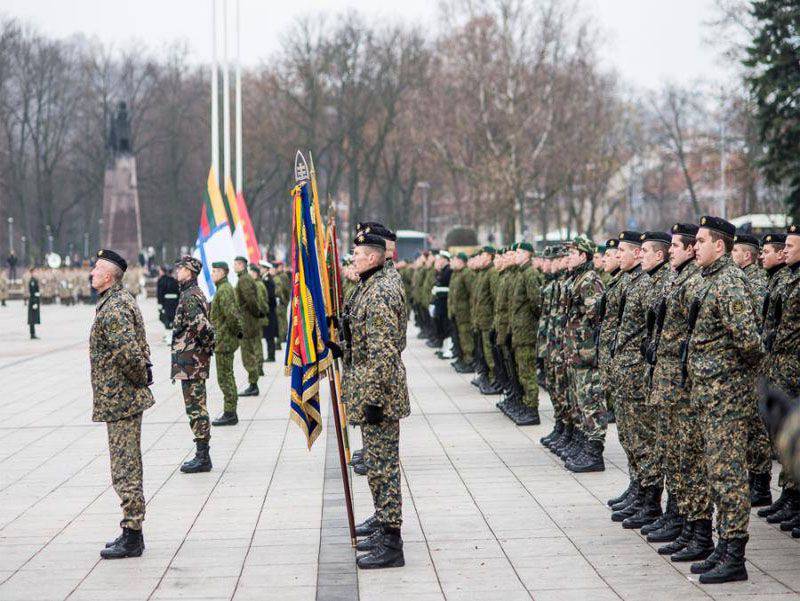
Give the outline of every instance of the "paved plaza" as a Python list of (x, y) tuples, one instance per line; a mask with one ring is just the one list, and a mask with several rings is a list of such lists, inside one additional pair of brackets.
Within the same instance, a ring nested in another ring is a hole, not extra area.
[[(214, 470), (207, 474), (184, 475), (177, 468), (194, 453), (179, 387), (169, 381), (169, 351), (153, 300), (141, 300), (155, 363), (155, 407), (145, 413), (143, 437), (147, 515), (144, 527), (146, 550), (140, 559), (100, 561), (99, 548), (118, 534), (119, 506), (110, 482), (105, 425), (92, 423), (87, 340), (94, 307), (43, 306), (39, 341), (29, 341), (22, 302), (0, 309), (0, 601), (189, 599), (447, 601), (681, 600), (721, 599), (764, 601), (800, 599), (800, 542), (754, 516), (747, 550), (749, 582), (702, 587), (684, 564), (671, 564), (638, 534), (611, 523), (605, 501), (627, 485), (624, 457), (613, 426), (609, 429), (606, 473), (571, 475), (537, 440), (552, 427), (550, 403), (543, 397), (543, 426), (518, 429), (493, 406), (498, 397), (485, 397), (410, 334), (405, 356), (413, 413), (401, 426), (406, 568), (357, 573), (349, 543), (333, 435), (327, 429), (309, 452), (299, 428), (288, 420), (288, 382), (277, 365), (268, 363), (259, 398), (240, 399), (239, 426), (213, 429), (211, 447)], [(365, 478), (354, 477), (356, 518), (363, 519), (372, 511)], [(221, 396), (212, 373), (208, 400), (213, 417), (221, 411)], [(244, 388), (247, 379), (237, 359), (237, 382)]]

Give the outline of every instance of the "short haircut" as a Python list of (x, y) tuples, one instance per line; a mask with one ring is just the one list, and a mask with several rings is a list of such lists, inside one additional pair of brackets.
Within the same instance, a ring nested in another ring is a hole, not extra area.
[(668, 259), (669, 243), (659, 240), (649, 240), (648, 242), (653, 244), (657, 252), (662, 252), (664, 259)]
[(759, 249), (749, 244), (740, 244), (739, 246), (743, 247), (743, 250), (748, 253), (752, 262), (757, 263), (760, 252)]
[(683, 249), (685, 249), (690, 246), (693, 246), (696, 241), (695, 237), (684, 236), (686, 235), (677, 235), (677, 237), (680, 241), (682, 245)]
[(723, 240), (725, 251), (726, 253), (730, 253), (733, 249), (734, 241), (732, 237), (726, 235), (719, 232), (715, 230), (708, 229), (709, 234), (712, 241), (715, 242), (719, 240)]

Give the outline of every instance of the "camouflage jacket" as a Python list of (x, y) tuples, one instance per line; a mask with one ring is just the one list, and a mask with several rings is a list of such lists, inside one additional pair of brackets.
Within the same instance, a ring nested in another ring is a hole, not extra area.
[(744, 268), (743, 270), (754, 294), (763, 302), (763, 298), (765, 297), (767, 290), (767, 277), (766, 270), (756, 263), (752, 263)]
[(209, 367), (215, 344), (213, 327), (210, 321), (208, 303), (196, 280), (192, 280), (180, 286), (181, 291), (173, 324), (171, 351), (172, 355), (171, 378), (180, 380), (207, 379), (209, 375)]
[(689, 260), (679, 267), (674, 273), (664, 291), (656, 309), (659, 313), (661, 302), (664, 306), (664, 315), (660, 333), (657, 340), (657, 359), (656, 370), (662, 374), (674, 378), (679, 375), (680, 363), (681, 344), (686, 338), (688, 330), (688, 315), (690, 302), (698, 293), (704, 284), (699, 267), (694, 260)]
[(406, 316), (405, 307), (397, 288), (384, 269), (379, 269), (358, 285), (358, 291), (350, 298), (354, 301), (348, 308), (350, 337), (349, 341), (350, 359), (344, 371), (342, 386), (347, 408), (348, 421), (353, 425), (364, 424), (364, 405), (374, 405), (382, 407), (385, 420), (394, 421), (410, 415), (410, 408), (405, 369), (401, 356), (406, 344)]
[(779, 296), (775, 303), (773, 311), (778, 314), (773, 316), (773, 329), (766, 335), (771, 336), (770, 342), (771, 352), (779, 354), (790, 354), (797, 359), (800, 346), (800, 263), (796, 263), (785, 269), (787, 275), (779, 291)]
[(448, 316), (460, 323), (470, 322), (470, 309), (471, 293), (468, 280), (469, 274), (468, 269), (464, 268), (458, 271), (453, 271), (450, 281), (448, 299)]
[[(763, 348), (757, 325), (757, 315), (744, 274), (727, 254), (701, 270), (704, 285), (692, 302), (700, 303), (698, 316), (689, 342), (688, 357), (688, 372), (694, 385), (701, 381), (707, 382), (722, 378), (730, 380), (750, 373), (763, 356)], [(735, 403), (736, 399), (729, 399), (729, 403)]]
[(473, 297), (475, 326), (478, 330), (487, 331), (493, 330), (494, 325), (494, 314), (495, 292), (499, 278), (499, 274), (496, 269), (491, 266), (481, 271), (481, 275), (476, 283), (475, 290)]
[(599, 326), (599, 316), (598, 311), (601, 299), (604, 292), (604, 287), (598, 273), (594, 270), (591, 261), (580, 266), (574, 271), (572, 284), (569, 291), (565, 321), (566, 360), (569, 365), (576, 368), (591, 368), (596, 367), (596, 337)]
[(423, 306), (427, 307), (433, 302), (433, 289), (436, 279), (436, 271), (434, 267), (427, 268), (426, 266), (420, 292), (420, 301)]
[(420, 292), (422, 288), (423, 281), (425, 274), (425, 267), (419, 267), (414, 270), (412, 277), (412, 304), (419, 305), (423, 304), (420, 298)]
[(513, 346), (536, 345), (539, 321), (542, 308), (542, 293), (539, 275), (530, 265), (519, 268), (512, 288), (509, 292), (510, 318), (510, 326)]
[(155, 403), (149, 387), (150, 350), (148, 345), (142, 316), (133, 296), (118, 282), (99, 296), (96, 308), (96, 314), (90, 335), (90, 351), (91, 381), (93, 392), (93, 421), (109, 422), (115, 421), (141, 413)]
[(647, 288), (646, 307), (646, 338), (643, 342), (640, 351), (643, 358), (647, 360), (648, 351), (651, 355), (651, 360), (646, 362), (653, 364), (656, 340), (658, 336), (658, 332), (660, 316), (664, 314), (661, 308), (661, 302), (674, 274), (670, 267), (669, 262), (665, 262), (649, 272), (650, 280)]
[(537, 326), (537, 331), (536, 335), (537, 343), (537, 358), (544, 359), (547, 354), (547, 340), (549, 333), (549, 328), (554, 298), (556, 294), (556, 277), (552, 274), (547, 274), (545, 278), (546, 281), (541, 290), (541, 310)]
[(625, 368), (643, 364), (644, 359), (641, 350), (647, 334), (646, 329), (647, 311), (649, 307), (649, 298), (648, 289), (650, 285), (650, 276), (638, 266), (628, 272), (627, 285), (622, 294), (621, 303), (624, 304), (622, 316), (617, 328), (612, 346), (616, 350), (613, 359), (616, 371), (623, 372)]
[(509, 335), (510, 317), (510, 304), (509, 302), (510, 292), (515, 282), (517, 271), (516, 266), (509, 266), (498, 273), (497, 285), (494, 291), (494, 306), (493, 327), (496, 332), (498, 344), (505, 344)]
[(261, 335), (260, 326), (260, 322), (265, 312), (259, 301), (258, 291), (256, 281), (246, 273), (241, 273), (238, 278), (236, 288), (236, 299), (238, 303), (242, 321), (242, 329), (244, 336), (248, 338), (258, 337)]
[(390, 259), (385, 261), (384, 269), (391, 282), (396, 286), (403, 300), (404, 306), (406, 303), (406, 296), (404, 283), (402, 278), (393, 261)]
[(255, 279), (258, 303), (261, 313), (263, 316), (259, 321), (259, 326), (262, 328), (269, 326), (269, 309), (268, 294), (266, 284), (262, 279)]
[(567, 310), (567, 303), (569, 296), (569, 292), (573, 282), (573, 273), (568, 271), (563, 271), (558, 276), (556, 292), (557, 290), (557, 295), (554, 300), (553, 312), (551, 314), (551, 320), (548, 332), (548, 348), (547, 352), (552, 363), (557, 366), (565, 365), (567, 357), (565, 343), (565, 330)]
[(601, 301), (601, 307), (598, 312), (600, 319), (598, 338), (598, 366), (602, 367), (607, 365), (610, 360), (610, 348), (619, 323), (619, 312), (622, 296), (627, 284), (628, 273), (618, 269), (612, 276), (603, 294)]
[(211, 304), (211, 320), (215, 334), (215, 352), (220, 353), (234, 353), (239, 346), (239, 340), (243, 335), (241, 318), (236, 299), (236, 293), (226, 278), (216, 284), (216, 291)]
[(790, 277), (790, 271), (785, 265), (781, 265), (779, 269), (773, 271), (768, 276), (766, 292), (759, 308), (759, 321), (760, 329), (765, 340), (771, 340), (774, 336), (772, 333), (776, 326), (776, 322), (780, 320), (782, 308), (780, 307), (782, 294), (787, 281)]

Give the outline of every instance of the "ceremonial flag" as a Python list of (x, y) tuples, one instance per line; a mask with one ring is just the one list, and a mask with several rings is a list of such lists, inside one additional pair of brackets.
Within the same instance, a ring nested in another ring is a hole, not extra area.
[(257, 264), (261, 257), (259, 247), (242, 192), (236, 193), (229, 177), (225, 183), (225, 197), (226, 205), (231, 216), (231, 226), (233, 243), (237, 255), (247, 257), (249, 262)]
[(322, 282), (318, 242), (310, 184), (307, 179), (298, 183), (292, 191), (292, 222), (291, 245), (292, 287), (285, 364), (286, 373), (291, 376), (290, 417), (303, 429), (309, 449), (322, 429), (319, 394), (319, 380), (331, 362), (332, 357), (326, 345), (329, 339), (325, 299)]
[(226, 261), (230, 267), (229, 280), (234, 286), (236, 282), (236, 276), (233, 270), (233, 261), (236, 255), (227, 216), (213, 165), (209, 171), (206, 190), (201, 211), (200, 223), (194, 256), (202, 261), (203, 267), (202, 277), (198, 277), (198, 283), (208, 298), (212, 297), (216, 289), (211, 276), (211, 264), (216, 261)]

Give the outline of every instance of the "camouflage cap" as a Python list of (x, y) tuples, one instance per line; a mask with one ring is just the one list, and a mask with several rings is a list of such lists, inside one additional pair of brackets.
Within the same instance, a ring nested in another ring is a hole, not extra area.
[(188, 255), (184, 255), (176, 261), (175, 266), (176, 268), (180, 267), (184, 267), (196, 274), (199, 274), (202, 270), (202, 262), (196, 258)]
[(576, 249), (580, 252), (584, 252), (588, 254), (594, 254), (596, 251), (596, 246), (594, 242), (590, 239), (583, 235), (578, 235), (572, 240), (567, 243), (568, 247)]

